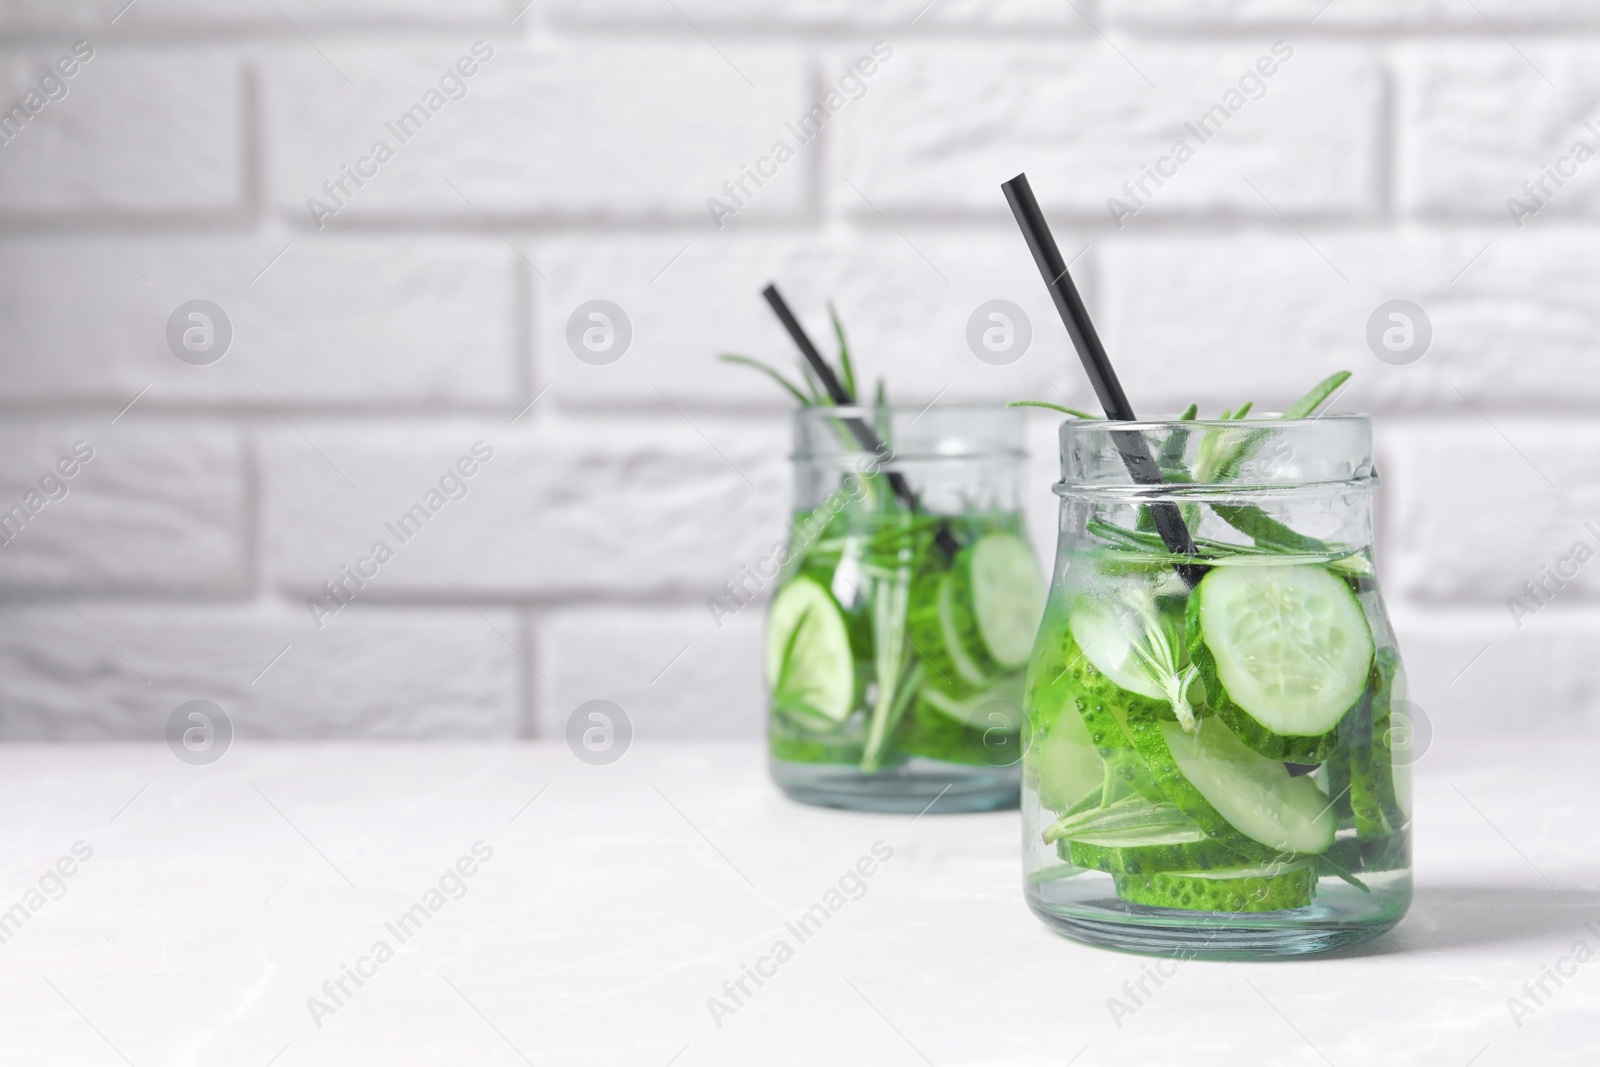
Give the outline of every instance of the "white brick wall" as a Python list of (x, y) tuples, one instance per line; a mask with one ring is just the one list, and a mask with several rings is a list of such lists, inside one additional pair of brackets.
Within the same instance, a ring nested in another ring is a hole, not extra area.
[[(787, 408), (758, 378), (714, 363), (721, 350), (793, 358), (757, 293), (776, 278), (818, 335), (829, 295), (847, 319), (863, 368), (908, 401), (1035, 397), (1089, 403), (1088, 392), (998, 191), (999, 181), (1028, 170), (1140, 408), (1283, 403), (1330, 369), (1357, 371), (1343, 403), (1378, 415), (1383, 573), (1419, 700), (1442, 734), (1597, 725), (1591, 647), (1600, 628), (1600, 581), (1586, 571), (1518, 628), (1505, 604), (1600, 519), (1598, 158), (1579, 165), (1518, 227), (1507, 204), (1584, 139), (1600, 151), (1600, 8), (1577, 0), (1079, 0), (1073, 6), (1036, 0), (541, 0), (84, 0), (0, 2), (0, 108), (25, 107), (53, 63), (85, 40), (94, 52), (0, 147), (0, 508), (18, 501), (81, 440), (95, 455), (0, 553), (0, 738), (156, 737), (175, 705), (199, 697), (225, 705), (246, 737), (552, 736), (587, 698), (623, 704), (642, 738), (755, 736), (760, 731), (759, 612), (713, 627), (703, 600), (782, 532), (789, 488)], [(719, 229), (706, 207), (879, 39), (894, 50), (836, 117)], [(1280, 40), (1294, 54), (1120, 227), (1107, 208)], [(992, 298), (1012, 299), (1034, 318), (1034, 348), (1005, 369), (978, 363), (962, 341), (967, 315)], [(1365, 346), (1367, 317), (1395, 297), (1417, 301), (1433, 321), (1433, 349), (1411, 367), (1381, 364)], [(609, 367), (580, 363), (565, 345), (567, 317), (596, 297), (622, 305), (635, 332), (629, 353)], [(168, 316), (195, 298), (222, 306), (234, 336), (220, 363), (193, 367), (168, 350)], [(480, 440), (495, 452), (420, 533), (402, 545), (385, 529)], [(1031, 425), (1029, 521), (1045, 551), (1054, 537), (1053, 428)], [(321, 627), (306, 603), (384, 538), (395, 556)], [(405, 143), (384, 125), (421, 102), (429, 118)], [(357, 183), (346, 176), (382, 138), (394, 152)], [(482, 40), (471, 77), (439, 79)], [(339, 208), (319, 228), (306, 202)]]

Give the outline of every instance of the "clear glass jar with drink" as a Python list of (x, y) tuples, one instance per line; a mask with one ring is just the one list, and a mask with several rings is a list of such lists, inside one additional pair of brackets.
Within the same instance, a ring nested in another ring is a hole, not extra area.
[[(1368, 419), (1354, 414), (1315, 417), (1117, 422), (1072, 419), (1061, 425), (1061, 519), (1052, 586), (1028, 675), (1022, 809), (1027, 901), (1038, 916), (1063, 933), (1086, 941), (1157, 953), (1243, 958), (1323, 951), (1371, 938), (1399, 922), (1411, 899), (1411, 715), (1400, 656), (1379, 590), (1372, 546), (1372, 497), (1377, 484)], [(1152, 456), (1161, 469), (1160, 485), (1130, 475), (1130, 454)], [(1172, 552), (1174, 528), (1186, 530), (1194, 555)]]

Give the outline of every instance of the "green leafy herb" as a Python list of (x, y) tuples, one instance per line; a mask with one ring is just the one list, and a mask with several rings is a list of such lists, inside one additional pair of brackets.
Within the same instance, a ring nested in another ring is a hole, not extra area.
[(1021, 400), (1008, 402), (1007, 407), (1035, 407), (1052, 410), (1082, 419), (1097, 419), (1098, 417), (1076, 409), (1044, 401)]
[(1085, 834), (1099, 834), (1111, 832), (1181, 830), (1193, 828), (1195, 824), (1174, 805), (1165, 803), (1154, 803), (1139, 796), (1133, 795), (1101, 808), (1064, 816), (1053, 823), (1044, 831), (1043, 839), (1046, 844), (1052, 844), (1061, 838)]
[(1350, 371), (1340, 371), (1329, 376), (1315, 386), (1306, 394), (1283, 412), (1283, 418), (1304, 418), (1312, 416), (1351, 376)]
[(845, 389), (851, 397), (858, 397), (853, 366), (843, 325), (831, 300), (827, 304), (828, 310), (839, 348), (840, 376)]
[(1329, 853), (1324, 853), (1316, 857), (1316, 864), (1318, 876), (1332, 874), (1365, 893), (1371, 894), (1371, 889), (1348, 868), (1338, 861)]
[(746, 356), (734, 354), (723, 354), (718, 357), (723, 362), (751, 367), (768, 376), (795, 398), (802, 407), (813, 406), (813, 402), (795, 385), (783, 376), (779, 371), (760, 361)]

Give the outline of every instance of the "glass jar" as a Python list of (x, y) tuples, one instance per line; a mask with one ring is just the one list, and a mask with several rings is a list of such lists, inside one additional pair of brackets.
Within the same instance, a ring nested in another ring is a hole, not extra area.
[(768, 614), (765, 649), (771, 774), (785, 793), (802, 802), (853, 809), (897, 812), (990, 810), (1018, 803), (1022, 685), (1046, 595), (1042, 573), (1025, 533), (1022, 509), (1023, 422), (1019, 412), (997, 407), (952, 406), (918, 407), (806, 407), (794, 416), (795, 510), (779, 580)]
[[(1022, 801), (1026, 895), (1032, 910), (1054, 929), (1084, 941), (1167, 955), (1249, 958), (1319, 952), (1372, 938), (1398, 922), (1410, 903), (1411, 735), (1404, 672), (1378, 587), (1372, 547), (1371, 502), (1377, 482), (1367, 417), (1333, 414), (1317, 418), (1117, 423), (1072, 420), (1061, 427), (1059, 556), (1023, 699), (1028, 728)], [(1129, 475), (1142, 457), (1160, 465), (1163, 485), (1141, 484)]]

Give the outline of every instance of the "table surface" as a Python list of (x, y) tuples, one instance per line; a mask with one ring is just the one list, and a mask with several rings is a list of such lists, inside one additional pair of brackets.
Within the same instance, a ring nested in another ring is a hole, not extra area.
[[(3, 877), (0, 881), (0, 1064), (292, 1066), (319, 1064), (907, 1064), (1446, 1064), (1594, 1063), (1600, 1047), (1600, 870), (1592, 821), (1600, 796), (1587, 745), (1479, 743), (1429, 753), (1417, 769), (1417, 902), (1400, 927), (1353, 957), (1261, 963), (1184, 962), (1133, 1014), (1114, 1018), (1108, 1005), (1151, 961), (1075, 943), (1047, 931), (1022, 902), (1017, 813), (912, 817), (840, 813), (792, 804), (768, 782), (760, 749), (750, 745), (636, 746), (612, 766), (586, 766), (560, 743), (493, 746), (240, 744), (212, 766), (187, 766), (162, 746), (0, 748)], [(786, 928), (875, 848), (890, 853), (803, 944)], [(792, 951), (738, 1002), (723, 990), (783, 940)]]

